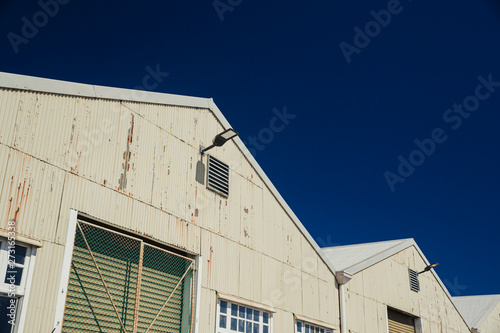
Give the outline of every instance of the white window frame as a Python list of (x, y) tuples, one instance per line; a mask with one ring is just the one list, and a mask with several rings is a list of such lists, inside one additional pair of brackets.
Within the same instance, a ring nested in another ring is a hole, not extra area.
[[(315, 324), (313, 324), (305, 320), (301, 320), (295, 319), (295, 325), (294, 325), (296, 333), (333, 333), (334, 331), (333, 329), (322, 326)], [(306, 328), (308, 329), (306, 332)]]
[[(267, 325), (269, 329), (267, 333), (273, 333), (273, 312), (257, 307), (254, 305), (249, 305), (244, 302), (235, 302), (234, 300), (230, 300), (222, 298), (217, 298), (216, 325), (216, 333), (242, 333), (239, 331), (230, 330), (231, 318), (238, 318), (238, 326), (240, 320), (243, 320), (245, 323), (244, 331), (246, 332), (246, 322), (248, 322), (246, 309), (251, 309), (253, 313), (255, 311), (259, 311), (259, 321), (257, 322), (259, 325), (259, 329), (258, 333), (263, 333), (264, 325)], [(233, 305), (245, 308), (245, 318), (239, 317), (239, 309), (236, 317), (231, 315), (231, 306)], [(226, 328), (219, 327), (221, 315), (226, 316)], [(221, 307), (220, 309), (221, 302), (226, 302), (227, 306), (227, 310), (226, 314), (221, 314)], [(263, 322), (263, 313), (267, 313), (269, 318), (267, 324)], [(256, 324), (256, 321), (252, 319), (251, 322)], [(251, 333), (254, 332), (252, 327)]]
[[(14, 232), (10, 232), (6, 235), (2, 234), (0, 237), (0, 295), (4, 297), (12, 297), (17, 299), (15, 323), (12, 332), (17, 333), (23, 332), (26, 318), (26, 315), (33, 275), (34, 267), (36, 259), (37, 247), (18, 240)], [(23, 264), (21, 264), (10, 262), (15, 268), (9, 267), (9, 249), (13, 249), (15, 245), (21, 246), (26, 248), (26, 253)], [(9, 274), (8, 271), (14, 271), (17, 268), (23, 268), (21, 279), (19, 286), (11, 286), (9, 282), (5, 283), (6, 274)]]

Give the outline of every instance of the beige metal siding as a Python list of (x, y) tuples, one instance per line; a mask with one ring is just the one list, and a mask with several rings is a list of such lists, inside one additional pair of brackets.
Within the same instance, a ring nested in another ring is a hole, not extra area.
[(360, 333), (387, 333), (387, 317), (385, 308), (388, 306), (421, 318), (424, 332), (444, 331), (453, 332), (468, 333), (469, 329), (440, 285), (433, 275), (428, 273), (419, 275), (421, 289), (418, 293), (410, 290), (408, 275), (408, 268), (419, 270), (423, 269), (426, 264), (414, 247), (410, 247), (354, 275), (351, 281), (346, 284), (346, 309), (348, 329)]
[(37, 257), (35, 266), (33, 282), (31, 288), (30, 299), (26, 316), (27, 320), (25, 326), (25, 332), (48, 332), (52, 331), (53, 320), (55, 313), (55, 309), (58, 292), (58, 284), (59, 274), (61, 270), (63, 254), (64, 254), (64, 246), (54, 244), (45, 241), (43, 247), (37, 251)]
[[(52, 331), (56, 297), (70, 209), (74, 209), (107, 223), (113, 224), (172, 246), (203, 255), (203, 322), (214, 325), (215, 314), (214, 291), (247, 298), (255, 302), (266, 302), (277, 308), (275, 333), (293, 326), (292, 313), (302, 314), (308, 310), (312, 318), (338, 325), (338, 297), (333, 275), (310, 246), (278, 201), (234, 143), (230, 142), (214, 151), (215, 156), (230, 165), (230, 196), (226, 200), (195, 181), (199, 145), (207, 146), (222, 127), (212, 112), (207, 109), (101, 99), (17, 90), (0, 89), (0, 228), (4, 229), (9, 219), (15, 219), (21, 235), (43, 241), (36, 265), (26, 326), (29, 333)], [(303, 296), (302, 281), (308, 290)]]
[(2, 190), (0, 194), (0, 206), (1, 228), (6, 229), (8, 221), (12, 220), (16, 221), (16, 233), (39, 240), (53, 240), (55, 236), (60, 201), (62, 197), (64, 173), (59, 169), (30, 156), (4, 146), (0, 146), (0, 151), (4, 158), (3, 162), (6, 168), (2, 169), (3, 179)]

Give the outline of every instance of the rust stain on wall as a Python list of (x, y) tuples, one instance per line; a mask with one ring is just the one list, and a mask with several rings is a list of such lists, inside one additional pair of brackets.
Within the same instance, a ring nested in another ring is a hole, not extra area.
[(131, 144), (133, 140), (134, 122), (134, 116), (135, 115), (131, 114), (131, 125), (128, 131), (127, 144), (126, 150), (125, 151), (123, 155), (124, 162), (122, 164), (123, 172), (120, 177), (119, 182), (119, 190), (122, 190), (126, 188), (127, 182), (127, 172), (128, 172), (130, 168), (131, 150)]
[(207, 272), (208, 270), (207, 279), (207, 287), (210, 287), (211, 275), (213, 255), (213, 248), (214, 247), (210, 246), (210, 257), (207, 261), (207, 265), (208, 267)]

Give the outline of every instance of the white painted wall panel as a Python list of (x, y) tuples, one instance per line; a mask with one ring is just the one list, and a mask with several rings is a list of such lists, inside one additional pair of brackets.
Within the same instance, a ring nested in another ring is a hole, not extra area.
[(65, 247), (47, 242), (44, 242), (44, 246), (37, 251), (37, 256), (33, 280), (31, 288), (30, 299), (26, 317), (25, 332), (52, 332), (52, 327), (57, 297), (57, 290), (59, 286), (59, 281), (54, 277), (59, 275), (52, 273), (61, 271), (62, 259)]
[(238, 295), (246, 299), (262, 303), (262, 286), (261, 282), (262, 276), (262, 255), (246, 247), (240, 247), (239, 277), (239, 288)]
[(0, 89), (0, 110), (3, 110), (0, 113), (0, 142), (9, 146), (13, 146), (14, 140), (14, 134), (16, 131), (16, 119), (18, 115), (19, 108), (22, 108), (22, 104), (24, 100), (25, 95), (22, 93), (16, 92), (9, 90)]
[(283, 265), (275, 259), (268, 256), (262, 256), (262, 275), (260, 280), (262, 292), (262, 303), (275, 308), (283, 309), (284, 307), (285, 292), (284, 285), (284, 278)]
[(302, 289), (303, 305), (302, 314), (310, 318), (319, 318), (320, 309), (319, 308), (320, 303), (319, 290), (319, 286), (318, 279), (305, 272), (301, 272), (302, 284)]
[(303, 287), (302, 276), (302, 272), (298, 269), (294, 267), (287, 264), (283, 264), (284, 280), (284, 310), (300, 314), (304, 313), (304, 296), (302, 292)]
[(216, 297), (216, 292), (210, 289), (201, 288), (201, 298), (202, 310), (200, 314), (200, 332), (215, 332), (216, 322), (216, 308), (217, 304)]

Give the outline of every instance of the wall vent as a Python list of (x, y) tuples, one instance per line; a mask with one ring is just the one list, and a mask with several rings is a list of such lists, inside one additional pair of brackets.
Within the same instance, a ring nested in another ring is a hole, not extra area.
[(207, 187), (223, 196), (228, 197), (229, 193), (229, 166), (212, 156), (208, 154), (208, 178)]
[(412, 291), (418, 292), (420, 289), (418, 277), (418, 272), (415, 271), (411, 269), (409, 269), (410, 287)]

